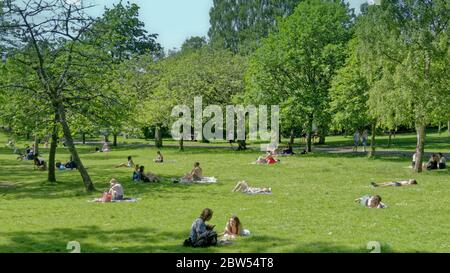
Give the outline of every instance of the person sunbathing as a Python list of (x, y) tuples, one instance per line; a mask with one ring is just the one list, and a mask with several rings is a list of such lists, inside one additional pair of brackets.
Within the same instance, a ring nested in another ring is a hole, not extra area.
[(242, 224), (239, 218), (235, 215), (233, 215), (226, 224), (223, 236), (228, 239), (235, 239), (236, 237), (249, 235), (249, 231), (244, 229)]
[(372, 186), (377, 187), (396, 187), (405, 186), (416, 185), (418, 184), (416, 180), (415, 179), (411, 179), (409, 180), (402, 181), (390, 182), (379, 183), (371, 182)]
[(376, 196), (366, 196), (356, 199), (355, 202), (359, 202), (362, 206), (369, 208), (377, 208), (382, 209), (387, 207), (384, 203), (380, 202), (382, 201), (382, 198), (378, 195)]
[(280, 161), (276, 159), (274, 155), (270, 152), (267, 152), (267, 153), (266, 157), (259, 157), (257, 161), (256, 160), (256, 164), (264, 164), (271, 165), (277, 163), (281, 162)]
[(238, 182), (234, 189), (233, 188), (232, 192), (241, 192), (250, 194), (267, 193), (272, 193), (272, 189), (270, 188), (258, 188), (249, 186), (249, 184), (245, 181), (241, 181), (239, 182)]
[(113, 201), (122, 200), (124, 199), (124, 190), (122, 185), (118, 183), (119, 182), (115, 179), (112, 179), (110, 182), (110, 188), (108, 191), (108, 195), (109, 193), (112, 197), (112, 199)]
[(127, 163), (122, 163), (116, 166), (116, 168), (124, 167), (131, 168), (135, 166), (135, 165), (132, 159), (132, 156), (128, 156), (128, 158)]
[(163, 163), (164, 160), (162, 155), (160, 151), (158, 151), (157, 154), (156, 159), (153, 161), (156, 163)]
[(202, 168), (200, 167), (200, 163), (198, 162), (196, 162), (192, 171), (184, 176), (183, 179), (183, 180), (192, 181), (201, 181), (203, 178)]
[(142, 182), (147, 183), (159, 182), (160, 180), (161, 179), (154, 174), (150, 172), (146, 173), (144, 172), (145, 168), (144, 166), (140, 166), (139, 171), (140, 178)]

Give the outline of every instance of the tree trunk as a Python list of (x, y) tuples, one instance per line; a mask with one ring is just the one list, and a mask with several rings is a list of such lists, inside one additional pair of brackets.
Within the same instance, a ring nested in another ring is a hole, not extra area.
[(441, 135), (442, 127), (442, 122), (439, 122), (438, 129), (438, 134)]
[(314, 120), (310, 119), (308, 124), (307, 135), (307, 151), (308, 153), (312, 152), (312, 137), (313, 125), (313, 121)]
[(179, 141), (179, 149), (180, 151), (184, 151), (184, 140), (182, 136)]
[(319, 143), (317, 144), (322, 145), (326, 144), (326, 135), (328, 130), (322, 126), (320, 126), (318, 132), (319, 139)]
[(158, 149), (163, 147), (162, 135), (161, 128), (159, 125), (156, 125), (155, 130), (155, 145)]
[(66, 140), (66, 144), (72, 156), (72, 160), (75, 162), (85, 185), (86, 191), (91, 192), (95, 190), (94, 186), (91, 179), (80, 158), (76, 148), (73, 141), (70, 128), (67, 122), (66, 117), (65, 109), (63, 105), (59, 103), (58, 108), (58, 112), (64, 135)]
[(34, 151), (33, 151), (35, 155), (39, 155), (39, 140), (38, 136), (35, 136), (34, 141)]
[(386, 147), (391, 148), (392, 136), (392, 130), (389, 130), (389, 133), (388, 146)]
[(104, 138), (104, 142), (109, 142), (109, 135), (105, 135)]
[[(49, 154), (48, 178), (48, 182), (52, 182), (52, 183), (56, 182), (56, 173), (55, 166), (58, 137), (58, 128), (56, 123), (55, 123), (53, 127), (53, 129), (51, 137), (51, 144)], [(57, 117), (55, 121), (56, 122), (57, 121)]]
[(422, 161), (423, 161), (425, 146), (425, 132), (426, 126), (424, 125), (416, 125), (417, 139), (416, 158), (415, 172), (420, 173), (423, 171)]
[(450, 121), (448, 121), (448, 132), (450, 132)]
[(291, 129), (290, 134), (290, 142), (289, 142), (291, 147), (293, 147), (295, 139), (295, 136), (294, 129)]
[(117, 147), (117, 139), (118, 135), (119, 134), (115, 133), (113, 135), (113, 146), (116, 147)]
[(82, 135), (82, 142), (84, 146), (86, 143), (86, 133), (83, 132)]
[(372, 127), (371, 146), (370, 152), (369, 153), (369, 157), (374, 157), (376, 152), (376, 122), (373, 122)]
[(30, 140), (31, 136), (30, 138), (30, 134), (28, 131), (26, 134), (26, 140)]

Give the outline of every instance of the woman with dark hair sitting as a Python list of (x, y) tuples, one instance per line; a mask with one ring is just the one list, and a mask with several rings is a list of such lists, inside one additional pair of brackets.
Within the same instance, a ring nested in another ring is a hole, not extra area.
[(205, 223), (211, 220), (213, 215), (213, 211), (209, 208), (205, 208), (202, 212), (199, 218), (194, 221), (191, 227), (190, 234), (189, 238), (184, 242), (184, 246), (197, 247), (207, 247), (217, 245), (217, 233), (213, 230), (215, 226), (208, 225)]

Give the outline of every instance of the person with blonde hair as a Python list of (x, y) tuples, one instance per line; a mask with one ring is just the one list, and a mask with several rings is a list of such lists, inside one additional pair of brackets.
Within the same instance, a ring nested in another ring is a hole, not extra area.
[(112, 195), (112, 200), (115, 201), (119, 201), (124, 199), (124, 191), (123, 187), (117, 180), (113, 178), (110, 182), (110, 188), (108, 192), (108, 193)]

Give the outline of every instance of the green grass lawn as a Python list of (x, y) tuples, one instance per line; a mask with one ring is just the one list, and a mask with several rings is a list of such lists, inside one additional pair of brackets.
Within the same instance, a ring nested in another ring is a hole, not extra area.
[[(251, 151), (237, 152), (229, 150), (188, 148), (184, 153), (174, 148), (161, 149), (167, 161), (177, 161), (160, 165), (152, 162), (157, 150), (150, 148), (118, 148), (107, 154), (92, 154), (92, 146), (79, 146), (83, 161), (88, 168), (99, 193), (85, 194), (78, 171), (57, 172), (58, 183), (54, 185), (46, 183), (46, 173), (34, 171), (31, 162), (16, 161), (10, 149), (0, 148), (0, 252), (68, 252), (65, 247), (69, 241), (80, 241), (82, 252), (252, 252), (367, 252), (367, 242), (380, 241), (383, 252), (450, 252), (450, 170), (414, 174), (409, 168), (409, 158), (391, 156), (371, 159), (361, 156), (318, 153), (282, 159), (282, 163), (274, 166), (258, 166), (249, 164), (260, 154)], [(234, 245), (205, 249), (192, 249), (181, 247), (182, 241), (188, 237), (190, 225), (205, 206), (215, 210), (212, 222), (220, 232), (231, 214), (237, 214), (252, 236), (237, 240)], [(136, 163), (145, 165), (147, 170), (166, 178), (181, 176), (190, 170), (195, 161), (201, 161), (205, 176), (216, 176), (220, 183), (213, 185), (180, 185), (167, 182), (156, 184), (136, 184), (130, 181), (132, 170), (113, 166), (126, 161), (127, 155), (132, 155)], [(124, 185), (126, 197), (142, 198), (138, 203), (102, 204), (87, 203), (91, 199), (99, 197), (113, 176)], [(272, 187), (274, 195), (252, 196), (230, 192), (238, 180), (246, 180), (253, 186)], [(352, 201), (366, 194), (380, 194), (389, 208), (383, 210), (365, 209)], [(412, 187), (375, 189), (368, 186), (371, 181), (381, 182), (415, 177), (420, 185)], [(435, 148), (449, 151), (449, 133), (436, 137)], [(68, 150), (61, 148), (58, 152), (58, 160), (65, 161), (69, 158)], [(0, 136), (0, 143), (5, 143), (5, 136)], [(41, 150), (47, 157), (49, 151)], [(402, 147), (408, 147), (409, 139)], [(15, 187), (4, 187), (8, 184)]]

